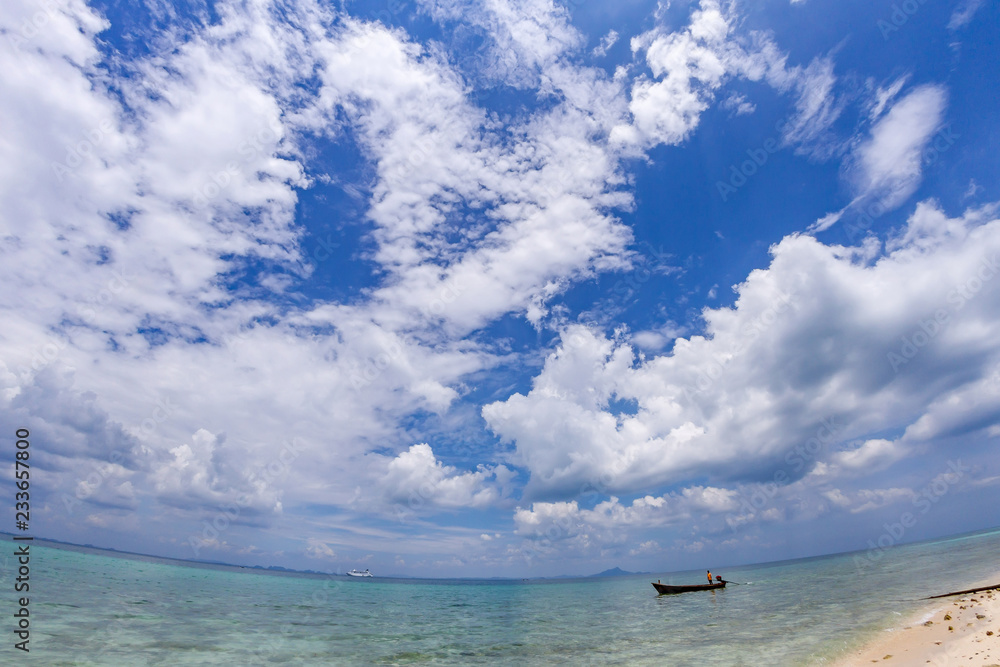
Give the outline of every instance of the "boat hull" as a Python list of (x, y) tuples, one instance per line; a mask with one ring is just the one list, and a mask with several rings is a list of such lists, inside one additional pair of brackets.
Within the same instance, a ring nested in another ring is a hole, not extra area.
[(660, 595), (674, 594), (697, 591), (719, 589), (724, 588), (727, 582), (723, 581), (718, 583), (697, 585), (667, 585), (653, 582), (652, 585)]

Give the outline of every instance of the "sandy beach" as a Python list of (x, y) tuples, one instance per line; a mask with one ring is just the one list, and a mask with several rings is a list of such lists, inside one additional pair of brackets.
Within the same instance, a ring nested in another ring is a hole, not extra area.
[[(834, 667), (851, 667), (876, 663), (897, 666), (942, 666), (951, 665), (1000, 666), (1000, 588), (976, 593), (950, 597), (932, 601), (916, 615), (843, 658), (833, 663)], [(969, 587), (976, 588), (1000, 583), (1000, 572), (994, 578)]]

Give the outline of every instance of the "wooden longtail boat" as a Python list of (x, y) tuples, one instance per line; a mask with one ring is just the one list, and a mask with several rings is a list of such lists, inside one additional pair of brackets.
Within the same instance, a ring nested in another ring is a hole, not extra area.
[(660, 595), (681, 593), (705, 590), (723, 589), (728, 582), (722, 581), (717, 583), (696, 585), (669, 585), (653, 582), (652, 586), (657, 590)]

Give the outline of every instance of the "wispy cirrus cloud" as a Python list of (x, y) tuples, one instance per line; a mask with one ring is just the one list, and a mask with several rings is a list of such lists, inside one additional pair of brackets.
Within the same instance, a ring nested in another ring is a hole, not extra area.
[(984, 4), (983, 0), (963, 0), (955, 9), (950, 18), (947, 28), (953, 31), (963, 27), (971, 22), (977, 12)]
[[(846, 211), (858, 206), (873, 205), (883, 212), (897, 208), (917, 190), (923, 175), (926, 148), (942, 127), (947, 106), (947, 92), (944, 86), (929, 84), (914, 89), (893, 105), (874, 123), (867, 138), (854, 148), (847, 160), (846, 173), (854, 194), (852, 202), (842, 210), (827, 215), (808, 228), (810, 232), (824, 231), (837, 222)], [(872, 114), (876, 116), (901, 87), (904, 80), (898, 80), (886, 91), (879, 91)]]

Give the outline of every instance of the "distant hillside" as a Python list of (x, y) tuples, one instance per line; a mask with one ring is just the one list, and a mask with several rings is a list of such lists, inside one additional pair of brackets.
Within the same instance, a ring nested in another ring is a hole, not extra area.
[(590, 577), (604, 577), (625, 576), (637, 574), (645, 574), (641, 573), (625, 571), (617, 567), (614, 568), (609, 569), (594, 575), (590, 575)]

